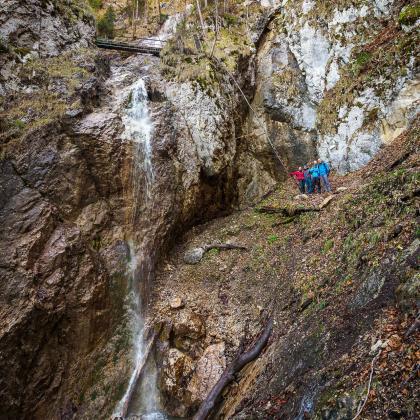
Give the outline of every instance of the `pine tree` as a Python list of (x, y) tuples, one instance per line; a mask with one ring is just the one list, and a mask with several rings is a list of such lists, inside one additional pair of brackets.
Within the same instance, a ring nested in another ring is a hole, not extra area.
[(98, 23), (98, 31), (100, 35), (105, 35), (110, 38), (114, 38), (114, 30), (116, 18), (116, 15), (113, 7), (110, 5), (107, 9), (104, 16)]

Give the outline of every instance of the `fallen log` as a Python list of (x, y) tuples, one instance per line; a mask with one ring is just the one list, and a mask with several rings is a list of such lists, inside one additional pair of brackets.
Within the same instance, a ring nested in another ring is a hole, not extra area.
[(281, 312), (284, 311), (289, 308), (298, 301), (295, 299), (296, 300), (292, 300), (288, 303), (280, 310)]
[(296, 217), (297, 216), (293, 216), (291, 217), (290, 217), (282, 221), (275, 223), (270, 226), (275, 227), (282, 225), (285, 225), (290, 223), (294, 221)]
[(313, 298), (309, 298), (301, 304), (296, 310), (296, 312), (301, 312), (305, 311), (308, 307), (313, 301)]
[(234, 249), (238, 249), (247, 250), (247, 248), (242, 246), (239, 246), (231, 244), (207, 244), (202, 246), (202, 249), (206, 252), (214, 248), (220, 249), (221, 250)]
[(246, 352), (242, 354), (244, 347), (244, 340), (242, 340), (240, 348), (237, 355), (231, 364), (225, 370), (219, 380), (212, 389), (206, 400), (201, 407), (197, 414), (195, 415), (194, 420), (206, 420), (214, 408), (216, 403), (224, 388), (235, 379), (235, 374), (244, 368), (249, 363), (256, 359), (261, 353), (267, 343), (271, 333), (273, 322), (273, 318), (271, 317), (261, 337), (255, 345)]
[(267, 206), (262, 206), (259, 208), (259, 212), (262, 213), (272, 214), (277, 213), (283, 213), (283, 209), (282, 208), (278, 208)]
[(410, 152), (408, 151), (407, 151), (397, 159), (390, 164), (386, 169), (386, 171), (389, 171), (402, 163), (410, 156)]
[(420, 188), (417, 189), (401, 197), (400, 200), (404, 202), (412, 198), (420, 196)]
[(302, 213), (309, 212), (317, 212), (321, 210), (319, 207), (312, 206), (308, 207), (297, 207), (292, 205), (281, 208), (278, 208), (266, 206), (261, 206), (259, 209), (260, 212), (270, 214), (281, 213), (287, 216), (291, 217)]
[(140, 378), (143, 373), (146, 363), (156, 340), (161, 329), (161, 324), (158, 329), (155, 329), (152, 335), (147, 344), (145, 352), (136, 370), (135, 376), (132, 382), (125, 402), (124, 402), (121, 415), (124, 419), (126, 417), (130, 404), (132, 398)]

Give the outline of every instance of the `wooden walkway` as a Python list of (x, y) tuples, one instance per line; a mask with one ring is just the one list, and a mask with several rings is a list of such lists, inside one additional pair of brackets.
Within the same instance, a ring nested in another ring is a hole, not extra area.
[(162, 41), (151, 38), (142, 38), (137, 41), (137, 43), (131, 43), (123, 41), (116, 40), (103, 38), (97, 38), (96, 43), (98, 48), (113, 50), (122, 51), (145, 54), (149, 54), (153, 55), (158, 56), (162, 49), (166, 41)]

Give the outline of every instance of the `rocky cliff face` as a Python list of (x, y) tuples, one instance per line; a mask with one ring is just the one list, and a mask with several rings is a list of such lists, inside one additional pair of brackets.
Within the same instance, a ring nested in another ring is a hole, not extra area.
[[(63, 36), (50, 45), (43, 39), (46, 52), (37, 60), (37, 36), (33, 30), (17, 45), (14, 38), (20, 27), (14, 20), (10, 9), (2, 28), (2, 62), (7, 64), (2, 70), (2, 219), (2, 323), (0, 345), (2, 352), (2, 406), (7, 408), (7, 418), (42, 418), (66, 415), (78, 417), (106, 418), (124, 393), (131, 370), (131, 329), (129, 312), (131, 283), (145, 296), (148, 292), (155, 262), (181, 227), (207, 219), (231, 207), (230, 202), (235, 196), (233, 163), (236, 155), (232, 111), (223, 95), (212, 97), (192, 84), (167, 83), (156, 71), (157, 58), (137, 56), (123, 62), (113, 61), (111, 68), (107, 57), (85, 48), (93, 44), (93, 25), (87, 28), (75, 17), (67, 21), (67, 15), (78, 5), (70, 4), (59, 16), (52, 3), (34, 10), (32, 17), (40, 12), (45, 25), (55, 25)], [(152, 201), (146, 199), (141, 178), (145, 176), (135, 143), (130, 136), (128, 111), (132, 105), (132, 96), (139, 77), (144, 79), (148, 90), (150, 119), (153, 130), (151, 157), (153, 168)], [(11, 1), (7, 7), (17, 7), (23, 13), (23, 6)], [(130, 261), (136, 261), (137, 268), (132, 271)]]
[[(257, 77), (257, 93), (254, 103), (266, 120), (266, 127), (271, 130), (279, 148), (289, 159), (291, 166), (302, 165), (317, 154), (342, 173), (356, 170), (365, 165), (386, 145), (404, 131), (418, 112), (418, 24), (416, 6), (408, 2), (350, 2), (344, 1), (328, 4), (306, 1), (287, 1), (261, 4), (275, 9), (269, 18), (270, 22), (259, 39), (261, 19), (255, 21), (254, 40), (260, 46), (256, 55)], [(306, 154), (297, 154), (297, 150), (306, 149)]]
[[(122, 61), (119, 56), (103, 56), (94, 49), (94, 20), (85, 1), (9, 2), (1, 3), (0, 32), (1, 179), (0, 214), (1, 283), (0, 342), (0, 402), (6, 419), (82, 418), (107, 418), (125, 391), (132, 368), (132, 335), (129, 293), (134, 287), (146, 300), (153, 281), (155, 264), (186, 227), (253, 204), (286, 177), (255, 120), (226, 74), (199, 55), (183, 62), (185, 77), (171, 77), (157, 57), (134, 56)], [(229, 44), (222, 52), (276, 147), (292, 170), (319, 155), (343, 173), (361, 167), (406, 127), (418, 112), (418, 15), (413, 6), (400, 2), (336, 3), (327, 6), (312, 2), (287, 2), (251, 8), (250, 28), (242, 55)], [(184, 416), (201, 403), (225, 363), (220, 324), (215, 328), (220, 336), (192, 337), (174, 324), (160, 344), (163, 372), (159, 381), (168, 412)], [(152, 173), (150, 185), (145, 184), (144, 152), (131, 136), (129, 112), (139, 79), (144, 80), (152, 134), (149, 155)], [(194, 74), (195, 59), (203, 74)], [(228, 25), (223, 40), (232, 39)]]

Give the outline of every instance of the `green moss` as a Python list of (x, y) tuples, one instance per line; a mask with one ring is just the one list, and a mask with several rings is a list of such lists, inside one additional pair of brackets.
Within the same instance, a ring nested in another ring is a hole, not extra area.
[(363, 66), (369, 62), (371, 57), (371, 53), (365, 52), (363, 52), (356, 57), (356, 62), (359, 66)]
[(420, 4), (417, 4), (407, 8), (399, 14), (398, 21), (401, 24), (408, 25), (406, 26), (412, 25), (419, 19), (420, 15)]
[(117, 387), (117, 400), (120, 400), (123, 396), (125, 392), (125, 384), (123, 383), (119, 383)]
[(207, 258), (211, 258), (218, 255), (219, 254), (219, 250), (217, 248), (213, 248), (208, 252), (207, 257)]
[(15, 48), (14, 51), (14, 53), (20, 56), (21, 58), (25, 56), (30, 53), (30, 50), (25, 48)]
[(84, 402), (86, 390), (82, 390), (79, 395), (77, 401), (78, 399), (78, 403), (81, 404)]
[(23, 129), (26, 125), (23, 121), (17, 120), (16, 120), (12, 122), (12, 127), (16, 128), (17, 129)]
[(6, 53), (10, 51), (10, 44), (6, 41), (4, 39), (0, 38), (0, 52), (4, 52)]
[(99, 395), (97, 391), (95, 391), (91, 394), (90, 399), (91, 397), (91, 401), (94, 401), (98, 396)]
[(98, 252), (103, 246), (102, 239), (100, 236), (98, 236), (93, 239), (93, 244), (92, 246), (94, 250)]

